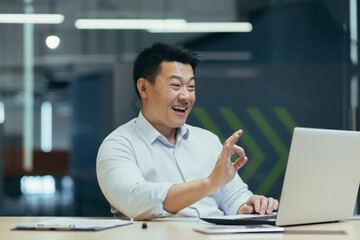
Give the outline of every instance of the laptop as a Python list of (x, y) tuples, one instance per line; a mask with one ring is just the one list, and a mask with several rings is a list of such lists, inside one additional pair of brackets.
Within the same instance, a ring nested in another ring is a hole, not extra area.
[(255, 214), (201, 218), (202, 220), (218, 224), (236, 225), (257, 224), (273, 224), (279, 226), (306, 224), (337, 221), (352, 218), (356, 202), (360, 181), (360, 132), (350, 131), (303, 128), (296, 127), (294, 130), (283, 184), (278, 212), (271, 215), (259, 215)]

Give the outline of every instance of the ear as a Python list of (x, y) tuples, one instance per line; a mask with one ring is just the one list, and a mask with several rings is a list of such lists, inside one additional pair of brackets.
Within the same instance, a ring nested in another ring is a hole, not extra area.
[(141, 97), (141, 99), (147, 99), (148, 95), (147, 90), (149, 89), (147, 88), (149, 81), (144, 78), (139, 78), (137, 82), (137, 88)]

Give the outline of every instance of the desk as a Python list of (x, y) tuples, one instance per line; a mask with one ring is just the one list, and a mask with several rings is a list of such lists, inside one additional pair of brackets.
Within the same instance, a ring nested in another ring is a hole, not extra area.
[(339, 235), (333, 234), (329, 235), (313, 234), (234, 234), (208, 235), (196, 232), (191, 229), (194, 224), (204, 224), (197, 219), (193, 218), (166, 218), (147, 221), (148, 229), (141, 229), (143, 221), (135, 221), (134, 224), (95, 232), (58, 231), (11, 231), (17, 223), (29, 223), (52, 219), (54, 217), (0, 217), (0, 238), (6, 240), (40, 240), (42, 239), (49, 240), (116, 240), (121, 239), (142, 240), (150, 239), (148, 240), (177, 239), (186, 240), (194, 239), (198, 240), (207, 239), (287, 239), (295, 240), (312, 239), (353, 239), (360, 240), (360, 220), (344, 221), (336, 223), (319, 224), (303, 226), (289, 227), (285, 229), (291, 230), (337, 230), (346, 231), (348, 235)]

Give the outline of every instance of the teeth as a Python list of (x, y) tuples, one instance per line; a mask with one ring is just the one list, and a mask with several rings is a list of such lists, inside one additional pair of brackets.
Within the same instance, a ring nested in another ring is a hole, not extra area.
[(185, 111), (186, 109), (187, 108), (177, 107), (173, 107), (174, 111), (175, 110)]

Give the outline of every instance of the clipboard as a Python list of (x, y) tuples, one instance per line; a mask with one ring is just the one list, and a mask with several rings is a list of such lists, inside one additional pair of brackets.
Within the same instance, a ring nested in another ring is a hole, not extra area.
[(134, 219), (125, 220), (115, 219), (90, 219), (68, 218), (55, 218), (53, 219), (39, 222), (35, 223), (23, 224), (17, 224), (13, 230), (29, 230), (50, 231), (97, 231), (132, 224)]

